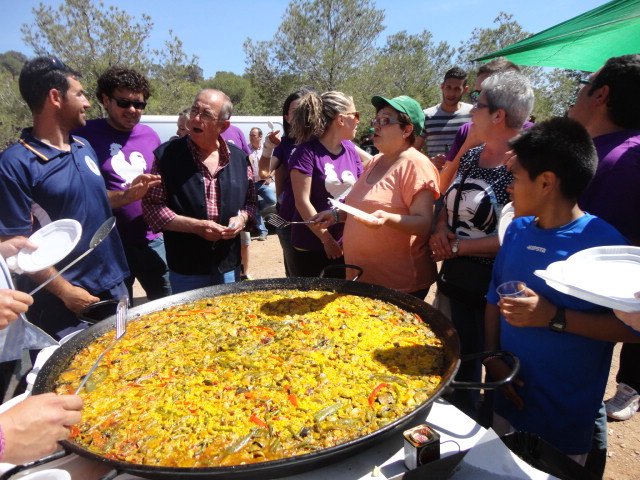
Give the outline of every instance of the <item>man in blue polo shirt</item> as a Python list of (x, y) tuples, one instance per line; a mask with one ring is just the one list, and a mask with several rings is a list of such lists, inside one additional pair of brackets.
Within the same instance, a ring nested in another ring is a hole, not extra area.
[[(69, 131), (86, 125), (85, 111), (90, 107), (76, 73), (56, 58), (39, 57), (25, 63), (19, 78), (20, 93), (32, 112), (33, 127), (24, 129), (20, 139), (0, 154), (0, 203), (3, 207), (0, 217), (0, 240), (20, 236), (28, 236), (43, 225), (62, 218), (78, 219), (83, 228), (82, 236), (74, 250), (59, 266), (63, 266), (89, 249), (90, 239), (102, 223), (112, 215), (111, 205), (98, 167), (96, 153), (84, 139), (70, 136)], [(128, 276), (128, 270), (121, 242), (117, 232), (113, 231), (94, 251), (34, 295), (34, 304), (29, 311), (29, 320), (58, 339), (83, 327), (76, 317), (76, 313), (84, 307), (102, 299), (117, 298), (128, 291), (122, 281)], [(27, 292), (56, 273), (56, 267), (18, 278), (17, 287)], [(120, 200), (129, 201), (146, 192), (145, 186), (138, 183), (127, 192), (122, 192)]]

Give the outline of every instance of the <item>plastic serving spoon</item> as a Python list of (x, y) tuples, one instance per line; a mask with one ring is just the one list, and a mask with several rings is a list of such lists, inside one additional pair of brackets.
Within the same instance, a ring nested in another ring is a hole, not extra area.
[(58, 276), (83, 258), (96, 248), (101, 243), (102, 243), (112, 230), (116, 222), (115, 216), (112, 216), (105, 221), (98, 229), (90, 240), (89, 249), (54, 275), (41, 284), (29, 293), (30, 296), (34, 294), (45, 286)]

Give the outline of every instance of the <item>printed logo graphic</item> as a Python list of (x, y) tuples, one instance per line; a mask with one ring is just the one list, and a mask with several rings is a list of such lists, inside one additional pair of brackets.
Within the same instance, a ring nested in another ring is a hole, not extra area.
[(122, 188), (126, 188), (138, 176), (144, 173), (146, 168), (146, 162), (142, 154), (136, 151), (131, 152), (128, 160), (127, 160), (120, 144), (116, 143), (112, 143), (110, 146), (111, 164), (115, 173), (123, 179)]
[(92, 172), (98, 176), (102, 176), (101, 175), (100, 171), (97, 165), (91, 157), (87, 155), (86, 157), (85, 155), (85, 162), (88, 167)]

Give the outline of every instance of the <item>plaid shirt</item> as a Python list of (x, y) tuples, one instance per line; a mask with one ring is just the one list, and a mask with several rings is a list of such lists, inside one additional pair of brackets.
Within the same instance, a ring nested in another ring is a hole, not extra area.
[[(217, 179), (218, 173), (230, 163), (230, 153), (229, 148), (222, 137), (217, 138), (221, 146), (219, 150), (219, 161), (216, 171), (212, 174), (204, 163), (202, 156), (189, 136), (187, 143), (195, 164), (203, 177), (204, 183), (208, 220), (219, 223), (219, 211), (218, 198), (220, 194)], [(145, 219), (149, 224), (153, 232), (161, 232), (166, 224), (175, 218), (177, 214), (167, 206), (167, 193), (163, 178), (162, 183), (149, 189), (142, 201)], [(257, 204), (252, 167), (247, 164), (247, 176), (249, 184), (244, 208), (240, 210), (240, 214), (246, 214), (248, 219), (244, 229), (248, 230), (255, 222), (257, 210)], [(161, 175), (158, 165), (157, 159), (155, 159), (150, 173)]]

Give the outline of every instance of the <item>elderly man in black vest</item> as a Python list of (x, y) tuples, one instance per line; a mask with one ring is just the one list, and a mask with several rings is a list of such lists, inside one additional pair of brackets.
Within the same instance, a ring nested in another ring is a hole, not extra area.
[(229, 127), (233, 107), (229, 97), (219, 90), (205, 89), (198, 94), (190, 111), (189, 122), (189, 134), (163, 144), (154, 151), (155, 157), (152, 173), (162, 175), (162, 184), (150, 189), (143, 201), (144, 217), (154, 231), (163, 231), (173, 294), (207, 286), (238, 281), (240, 269), (240, 231), (254, 224), (256, 212), (256, 198), (252, 172), (246, 153), (233, 145), (227, 144), (220, 135)]

